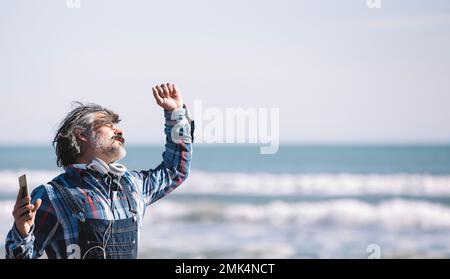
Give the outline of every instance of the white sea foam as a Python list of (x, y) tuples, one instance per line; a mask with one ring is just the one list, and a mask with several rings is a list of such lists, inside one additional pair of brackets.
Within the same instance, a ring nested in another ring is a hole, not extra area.
[(254, 205), (250, 204), (229, 204), (205, 202), (178, 202), (169, 200), (161, 201), (150, 207), (144, 222), (143, 230), (152, 232), (143, 234), (143, 257), (157, 258), (166, 257), (202, 258), (207, 257), (244, 258), (287, 258), (291, 257), (334, 258), (367, 258), (367, 246), (374, 243), (380, 246), (383, 258), (420, 258), (425, 257), (434, 258), (450, 256), (450, 245), (448, 241), (448, 235), (450, 231), (450, 208), (441, 205), (420, 201), (410, 201), (398, 199), (388, 200), (375, 205), (351, 199), (339, 199), (330, 201), (311, 203), (307, 202), (291, 203), (276, 201), (265, 204)]
[(268, 196), (279, 195), (319, 195), (336, 196), (359, 195), (400, 195), (423, 196), (450, 196), (450, 175), (404, 174), (280, 174), (258, 173), (247, 174), (245, 173), (203, 172), (194, 170), (180, 191), (184, 192), (199, 193), (218, 193), (264, 195)]
[(40, 185), (49, 181), (59, 174), (57, 171), (39, 170), (29, 170), (24, 169), (20, 170), (0, 170), (0, 196), (5, 194), (9, 195), (17, 193), (19, 187), (18, 181), (18, 177), (22, 175), (22, 174), (26, 174), (27, 176), (28, 187), (30, 192), (36, 187)]
[[(277, 201), (255, 205), (243, 203), (237, 204), (164, 200), (156, 203), (149, 208), (143, 226), (140, 242), (140, 257), (153, 258), (171, 258), (175, 257), (190, 258), (280, 258), (299, 257), (340, 258), (344, 257), (361, 258), (367, 257), (366, 248), (371, 242), (381, 245), (383, 257), (450, 257), (450, 246), (447, 241), (450, 230), (450, 208), (429, 202), (394, 199), (376, 204), (371, 204), (351, 199), (339, 199), (313, 203), (307, 202), (292, 203)], [(4, 245), (4, 239), (13, 222), (11, 212), (14, 200), (0, 201), (0, 245)]]
[(230, 222), (263, 223), (275, 226), (328, 226), (335, 226), (348, 228), (355, 227), (365, 228), (370, 227), (392, 230), (403, 229), (419, 230), (450, 229), (450, 207), (423, 201), (408, 201), (399, 199), (389, 200), (376, 204), (371, 204), (356, 200), (347, 199), (322, 202), (308, 202), (292, 203), (277, 201), (259, 205), (247, 204), (221, 204), (206, 202), (184, 202), (164, 201), (149, 210), (152, 220), (159, 222), (173, 222), (174, 219), (186, 222)]
[[(450, 195), (450, 175), (406, 174), (289, 174), (207, 172), (192, 170), (189, 178), (177, 192), (183, 193), (227, 194), (272, 196), (277, 195), (314, 195), (337, 196), (360, 195), (399, 195), (441, 197)], [(30, 189), (48, 181), (57, 175), (58, 171), (36, 170), (1, 170), (0, 175), (0, 195), (16, 193), (18, 186), (18, 178), (23, 172), (27, 174)]]

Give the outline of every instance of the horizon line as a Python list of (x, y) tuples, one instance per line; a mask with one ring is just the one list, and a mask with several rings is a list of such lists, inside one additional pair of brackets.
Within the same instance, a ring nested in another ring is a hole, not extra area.
[[(278, 143), (281, 146), (445, 146), (450, 145), (450, 141), (388, 141), (384, 142), (368, 141), (352, 142), (348, 141), (336, 142), (318, 142), (320, 141), (312, 142), (295, 142), (287, 141)], [(226, 147), (256, 147), (265, 146), (268, 144), (254, 143), (214, 143), (210, 144), (206, 143), (197, 143), (193, 142), (194, 146), (203, 147), (217, 147), (221, 146)], [(0, 142), (0, 147), (52, 147), (52, 143), (32, 143), (28, 142), (18, 143), (4, 143)], [(164, 147), (165, 142), (158, 143), (156, 142), (141, 143), (143, 142), (127, 143), (124, 147)]]

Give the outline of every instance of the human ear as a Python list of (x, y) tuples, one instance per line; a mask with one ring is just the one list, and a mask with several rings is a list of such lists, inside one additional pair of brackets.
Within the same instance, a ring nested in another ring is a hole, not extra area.
[(81, 129), (75, 129), (74, 133), (75, 133), (77, 140), (79, 140), (81, 142), (88, 142), (88, 138), (85, 133), (82, 132)]

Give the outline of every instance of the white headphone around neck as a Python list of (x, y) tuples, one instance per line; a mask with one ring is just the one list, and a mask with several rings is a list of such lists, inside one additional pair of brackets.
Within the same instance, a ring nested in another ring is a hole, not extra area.
[(103, 161), (101, 159), (95, 158), (90, 163), (86, 165), (86, 168), (89, 169), (96, 171), (103, 175), (110, 173), (114, 175), (122, 176), (126, 171), (127, 170), (125, 166), (117, 163), (107, 164)]

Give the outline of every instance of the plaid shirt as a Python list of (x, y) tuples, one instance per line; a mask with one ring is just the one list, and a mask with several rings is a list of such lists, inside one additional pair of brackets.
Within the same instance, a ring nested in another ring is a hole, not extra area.
[[(187, 115), (187, 111), (183, 108), (170, 113), (165, 111), (165, 125), (166, 143), (162, 163), (154, 169), (142, 171), (127, 171), (120, 177), (120, 183), (111, 189), (110, 176), (100, 174), (77, 165), (70, 165), (66, 168), (65, 172), (53, 179), (69, 189), (84, 210), (85, 219), (94, 219), (116, 220), (136, 217), (139, 225), (139, 233), (146, 207), (163, 197), (179, 186), (188, 177), (192, 152), (193, 130), (193, 123)], [(6, 258), (40, 258), (46, 252), (48, 258), (77, 258), (76, 248), (78, 243), (78, 219), (73, 216), (69, 208), (64, 202), (60, 194), (53, 185), (47, 184), (35, 188), (31, 194), (33, 204), (37, 198), (42, 199), (42, 203), (36, 214), (35, 222), (27, 236), (21, 236), (14, 225), (6, 237)], [(130, 192), (137, 206), (137, 213), (130, 212), (126, 191)], [(173, 135), (177, 135), (175, 142)]]

